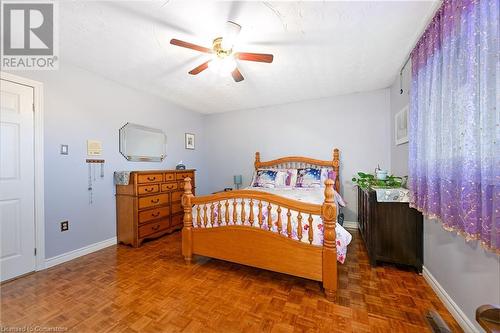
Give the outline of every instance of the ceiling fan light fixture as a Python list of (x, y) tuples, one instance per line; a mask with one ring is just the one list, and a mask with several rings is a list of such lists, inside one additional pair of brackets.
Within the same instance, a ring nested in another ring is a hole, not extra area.
[(208, 66), (211, 71), (217, 74), (222, 76), (226, 76), (230, 74), (235, 69), (237, 65), (235, 60), (233, 56), (229, 56), (222, 58), (216, 56), (209, 62)]
[(226, 50), (229, 50), (233, 48), (236, 42), (238, 36), (241, 30), (241, 26), (240, 25), (236, 23), (231, 21), (227, 21), (224, 33), (223, 32), (222, 38), (221, 47)]
[(227, 20), (225, 32), (219, 37), (217, 37), (213, 40), (211, 49), (206, 47), (201, 46), (173, 38), (170, 42), (173, 45), (190, 49), (209, 54), (211, 54), (211, 58), (189, 71), (189, 75), (197, 75), (209, 68), (213, 72), (222, 76), (226, 76), (231, 75), (235, 82), (240, 82), (245, 79), (237, 67), (236, 59), (240, 61), (247, 61), (265, 63), (273, 63), (273, 54), (269, 54), (242, 52), (232, 52), (237, 38), (241, 30), (241, 26), (234, 22)]

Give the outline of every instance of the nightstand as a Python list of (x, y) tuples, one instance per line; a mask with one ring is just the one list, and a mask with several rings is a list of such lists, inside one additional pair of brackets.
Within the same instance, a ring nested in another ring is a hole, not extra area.
[(376, 192), (372, 189), (362, 189), (358, 187), (358, 218), (359, 228), (366, 247), (371, 265), (374, 266), (379, 262), (387, 262), (411, 266), (421, 273), (423, 262), (423, 215), (414, 208), (410, 208), (408, 202), (378, 202)]

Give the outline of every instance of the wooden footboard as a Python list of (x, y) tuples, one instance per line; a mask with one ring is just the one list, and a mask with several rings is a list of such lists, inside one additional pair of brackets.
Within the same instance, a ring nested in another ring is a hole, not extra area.
[(193, 253), (205, 256), (234, 262), (250, 266), (293, 275), (320, 281), (322, 280), (322, 248), (298, 242), (268, 231), (246, 226), (229, 226), (219, 228), (193, 229)]
[[(182, 252), (187, 263), (191, 263), (193, 254), (201, 255), (315, 280), (322, 282), (328, 300), (335, 300), (337, 285), (337, 264), (335, 238), (335, 227), (336, 207), (334, 201), (334, 180), (325, 181), (325, 199), (322, 205), (306, 203), (263, 192), (246, 190), (225, 192), (212, 195), (196, 197), (192, 194), (191, 179), (186, 177), (184, 188), (185, 192), (182, 199), (184, 211), (184, 226), (182, 232)], [(323, 223), (323, 246), (313, 245), (313, 216), (321, 216)], [(296, 214), (297, 224), (296, 231), (292, 227), (292, 214)], [(307, 234), (303, 234), (303, 225), (308, 225)], [(277, 217), (273, 221), (272, 212), (273, 206)], [(279, 233), (270, 231), (275, 225)], [(310, 244), (299, 241), (306, 238)], [(291, 239), (294, 233), (299, 240)], [(247, 202), (250, 208), (245, 210)], [(281, 217), (286, 211), (285, 218)]]

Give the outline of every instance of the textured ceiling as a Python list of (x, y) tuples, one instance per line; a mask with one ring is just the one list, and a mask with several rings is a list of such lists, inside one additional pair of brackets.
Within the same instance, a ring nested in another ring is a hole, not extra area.
[[(266, 2), (190, 1), (167, 1), (61, 2), (60, 9), (61, 59), (115, 81), (162, 97), (189, 109), (204, 113), (224, 112), (370, 90), (388, 87), (393, 81), (401, 65), (436, 6), (433, 1), (359, 2)], [(210, 47), (213, 39), (219, 35), (227, 19), (241, 24), (242, 29), (236, 50), (274, 54), (274, 62), (270, 64), (239, 61), (238, 65), (245, 80), (236, 84), (230, 76), (222, 78), (208, 69), (195, 77), (186, 73), (210, 57), (191, 50), (169, 45), (169, 39), (175, 38)]]

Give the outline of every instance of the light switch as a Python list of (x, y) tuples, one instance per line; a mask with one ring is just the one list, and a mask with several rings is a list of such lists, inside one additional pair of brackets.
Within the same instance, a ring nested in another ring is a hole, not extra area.
[(68, 155), (69, 151), (68, 153), (68, 145), (62, 145), (64, 144), (60, 145), (60, 154), (63, 155)]

